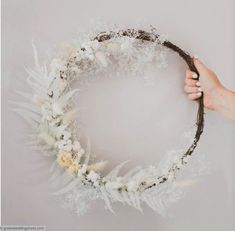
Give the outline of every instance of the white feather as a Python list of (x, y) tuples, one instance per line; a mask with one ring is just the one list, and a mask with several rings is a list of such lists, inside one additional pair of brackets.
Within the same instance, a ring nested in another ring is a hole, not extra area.
[(59, 195), (64, 194), (70, 191), (79, 184), (81, 183), (81, 179), (79, 178), (74, 179), (71, 183), (70, 183), (63, 188), (53, 193), (53, 195)]
[(107, 164), (108, 161), (102, 161), (95, 163), (87, 166), (88, 171), (94, 170), (92, 171), (98, 172), (104, 169), (104, 168)]
[(20, 95), (25, 98), (29, 100), (32, 100), (32, 95), (31, 94), (19, 91), (14, 91), (19, 95)]
[(19, 102), (15, 102), (11, 101), (12, 104), (14, 104), (20, 108), (23, 108), (29, 111), (39, 114), (41, 114), (41, 109), (37, 106), (29, 103)]
[(86, 165), (88, 165), (89, 161), (90, 161), (91, 151), (90, 139), (88, 137), (87, 142), (86, 151), (84, 163)]
[(117, 177), (118, 174), (121, 168), (128, 162), (130, 161), (127, 161), (129, 160), (125, 161), (118, 165), (105, 176), (105, 179), (110, 180), (112, 180)]
[(75, 119), (77, 115), (78, 110), (76, 109), (72, 109), (74, 110), (71, 110), (64, 114), (62, 120), (64, 125), (65, 124), (70, 124), (74, 119), (75, 121)]
[(142, 167), (140, 166), (136, 166), (136, 167), (127, 172), (123, 177), (123, 180), (126, 181), (134, 174), (139, 171), (140, 171)]
[(55, 143), (55, 139), (47, 133), (45, 132), (43, 132), (39, 134), (38, 138), (40, 139), (44, 142), (49, 145), (53, 145)]
[(114, 210), (112, 208), (111, 203), (109, 199), (108, 193), (103, 185), (102, 187), (101, 185), (101, 189), (100, 187), (102, 197), (108, 209), (114, 214), (115, 214)]
[(34, 113), (29, 111), (27, 111), (23, 109), (16, 108), (11, 110), (15, 111), (17, 113), (30, 124), (30, 125), (35, 126), (35, 122), (37, 124), (39, 124), (41, 117)]
[(34, 57), (34, 60), (36, 69), (40, 70), (40, 67), (38, 59), (38, 55), (36, 47), (33, 40), (32, 41), (32, 45)]

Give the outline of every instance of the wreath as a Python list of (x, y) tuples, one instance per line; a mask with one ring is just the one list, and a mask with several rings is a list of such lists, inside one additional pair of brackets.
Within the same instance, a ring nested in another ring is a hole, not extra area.
[(155, 57), (160, 62), (164, 63), (164, 54), (165, 50), (170, 50), (178, 54), (186, 63), (191, 71), (195, 72), (199, 79), (199, 74), (193, 63), (192, 57), (180, 48), (166, 39), (164, 35), (158, 35), (155, 30), (148, 31), (132, 29), (127, 29), (123, 30), (116, 30), (99, 33), (98, 35), (68, 51), (68, 55), (58, 58), (52, 60), (49, 73), (46, 65), (40, 66), (38, 62), (37, 52), (34, 44), (35, 69), (28, 70), (29, 76), (27, 80), (33, 91), (33, 97), (29, 94), (20, 92), (20, 94), (31, 99), (31, 104), (20, 103), (20, 108), (16, 111), (20, 114), (33, 126), (35, 137), (35, 142), (40, 145), (41, 150), (46, 154), (54, 157), (54, 161), (51, 171), (53, 172), (51, 180), (55, 182), (57, 178), (63, 187), (53, 194), (64, 197), (64, 205), (71, 208), (80, 214), (84, 212), (90, 201), (98, 199), (102, 199), (109, 210), (113, 212), (112, 202), (122, 202), (134, 207), (142, 211), (142, 203), (144, 202), (155, 211), (163, 213), (168, 202), (174, 201), (179, 195), (174, 191), (174, 197), (170, 188), (174, 187), (172, 185), (178, 173), (187, 164), (195, 149), (203, 131), (204, 119), (203, 96), (198, 100), (198, 107), (196, 123), (196, 131), (191, 144), (186, 151), (181, 151), (175, 155), (162, 167), (152, 165), (147, 167), (141, 168), (137, 167), (131, 170), (124, 175), (120, 176), (119, 171), (126, 162), (120, 164), (107, 174), (102, 173), (107, 161), (91, 162), (90, 145), (88, 144), (84, 149), (79, 140), (79, 135), (75, 125), (77, 112), (73, 100), (72, 100), (79, 89), (71, 89), (71, 83), (79, 78), (86, 73), (96, 73), (94, 70), (107, 68), (112, 59), (120, 60), (124, 57), (129, 58), (126, 51), (123, 52), (123, 47), (130, 49), (135, 49), (135, 55), (143, 49), (151, 47), (154, 51)]

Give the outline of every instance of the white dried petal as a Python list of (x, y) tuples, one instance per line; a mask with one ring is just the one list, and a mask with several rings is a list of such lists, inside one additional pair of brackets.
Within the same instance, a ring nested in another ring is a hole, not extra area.
[(97, 59), (101, 64), (103, 67), (106, 67), (108, 63), (107, 62), (105, 55), (100, 51), (97, 51), (95, 54), (95, 55)]
[(137, 190), (139, 186), (137, 182), (133, 180), (130, 180), (127, 184), (127, 190), (130, 191), (137, 191)]
[(53, 113), (55, 116), (58, 115), (63, 115), (63, 110), (61, 106), (57, 103), (54, 103), (52, 106)]
[(63, 149), (64, 150), (68, 152), (70, 152), (72, 149), (72, 145), (68, 144), (64, 146)]
[(44, 142), (49, 145), (53, 145), (55, 143), (55, 139), (53, 137), (48, 134), (44, 132), (43, 132), (39, 134), (38, 138), (42, 140)]
[(40, 105), (44, 104), (46, 100), (43, 98), (37, 95), (34, 95), (33, 97), (33, 101), (32, 99), (33, 103), (34, 103), (38, 105)]
[(107, 182), (105, 185), (105, 186), (108, 191), (111, 190), (117, 190), (118, 188), (122, 188), (123, 186), (123, 184), (122, 183), (113, 181), (114, 182)]
[(93, 182), (95, 182), (99, 180), (100, 179), (100, 175), (93, 171), (89, 171), (91, 172), (87, 175), (87, 178)]
[(74, 151), (78, 151), (81, 147), (81, 146), (80, 142), (76, 141), (74, 141), (73, 145), (73, 149)]
[(71, 132), (66, 131), (65, 130), (62, 134), (64, 140), (68, 140), (71, 136)]

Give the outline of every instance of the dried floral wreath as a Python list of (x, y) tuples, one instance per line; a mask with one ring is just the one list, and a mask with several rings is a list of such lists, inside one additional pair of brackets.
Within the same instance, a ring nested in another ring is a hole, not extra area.
[[(139, 52), (141, 56), (141, 49), (152, 49), (156, 60), (164, 66), (164, 52), (169, 49), (178, 54), (186, 63), (190, 69), (199, 75), (197, 70), (190, 55), (169, 41), (163, 36), (158, 35), (154, 30), (148, 32), (143, 30), (129, 29), (117, 30), (100, 33), (92, 39), (69, 50), (66, 56), (52, 60), (51, 69), (48, 73), (46, 65), (40, 66), (38, 62), (37, 52), (34, 44), (35, 70), (28, 70), (29, 76), (27, 80), (33, 91), (33, 97), (26, 93), (19, 93), (25, 97), (30, 98), (33, 104), (23, 103), (19, 103), (20, 107), (16, 111), (23, 116), (33, 126), (37, 144), (48, 155), (54, 155), (53, 174), (51, 179), (54, 180), (60, 176), (60, 183), (64, 186), (54, 193), (60, 196), (64, 195), (65, 206), (74, 210), (79, 214), (84, 213), (90, 201), (98, 199), (102, 199), (109, 210), (113, 212), (112, 206), (112, 202), (122, 202), (134, 207), (142, 211), (141, 203), (144, 202), (154, 210), (162, 214), (168, 202), (172, 202), (177, 199), (177, 192), (173, 197), (172, 190), (172, 184), (177, 174), (187, 163), (198, 143), (200, 136), (203, 131), (204, 120), (203, 95), (198, 101), (198, 108), (196, 126), (196, 132), (193, 138), (192, 143), (186, 151), (182, 151), (176, 155), (162, 167), (152, 165), (144, 168), (137, 167), (131, 170), (122, 176), (118, 175), (119, 171), (126, 162), (122, 163), (116, 167), (106, 175), (101, 173), (107, 161), (95, 162), (91, 163), (90, 152), (90, 148), (88, 144), (85, 149), (80, 144), (78, 132), (75, 125), (77, 111), (72, 100), (78, 89), (70, 89), (71, 83), (79, 78), (87, 72), (94, 73), (94, 70), (107, 68), (112, 59), (120, 60), (121, 58), (130, 59), (136, 58)], [(136, 49), (132, 56), (127, 51)]]

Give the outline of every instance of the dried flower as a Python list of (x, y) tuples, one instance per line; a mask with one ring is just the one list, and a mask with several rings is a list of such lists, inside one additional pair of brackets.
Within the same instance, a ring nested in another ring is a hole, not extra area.
[(68, 167), (72, 165), (73, 161), (71, 153), (65, 152), (61, 152), (63, 153), (59, 153), (57, 156), (57, 161), (60, 166), (64, 167)]
[(34, 95), (33, 98), (33, 102), (38, 105), (43, 105), (44, 104), (46, 100), (43, 98), (37, 95)]
[(74, 141), (72, 149), (75, 151), (78, 151), (81, 147), (81, 146), (80, 142), (76, 141)]
[(137, 190), (139, 186), (137, 182), (133, 180), (130, 180), (127, 184), (127, 190), (130, 191), (136, 191)]
[(105, 185), (106, 189), (109, 190), (116, 190), (123, 187), (123, 184), (119, 182), (113, 181), (111, 182), (107, 182)]
[(99, 180), (100, 179), (100, 175), (93, 171), (89, 171), (91, 172), (87, 175), (87, 178), (93, 182), (93, 183)]
[(38, 138), (40, 139), (44, 142), (49, 145), (54, 145), (55, 141), (55, 139), (51, 136), (45, 132), (43, 132), (39, 134)]
[(76, 163), (72, 163), (69, 167), (68, 169), (70, 173), (75, 174), (77, 173), (80, 168), (80, 165)]

